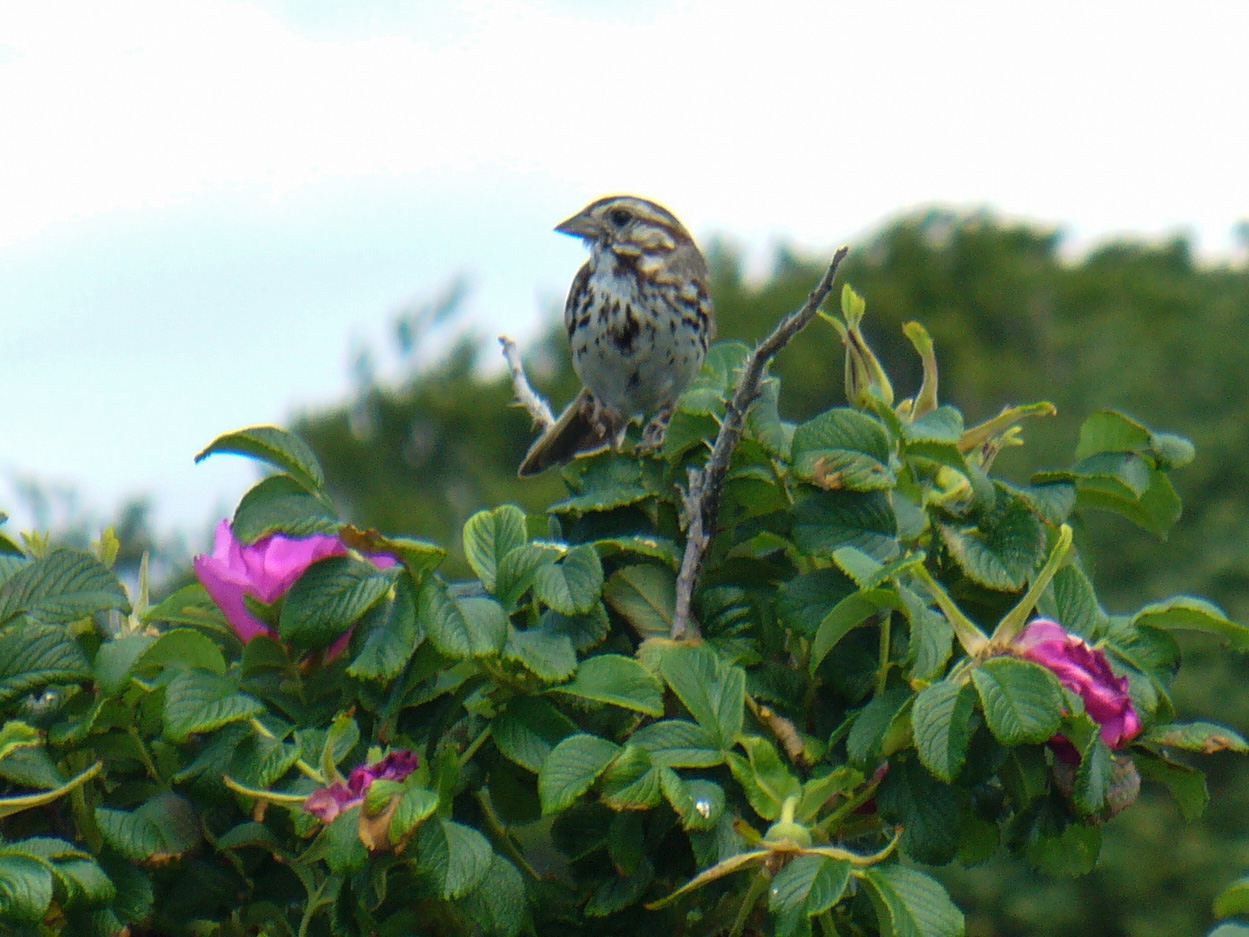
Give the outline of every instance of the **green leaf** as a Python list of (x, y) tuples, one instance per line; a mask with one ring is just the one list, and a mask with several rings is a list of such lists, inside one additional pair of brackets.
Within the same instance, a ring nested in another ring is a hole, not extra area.
[(799, 916), (808, 918), (820, 914), (834, 906), (843, 896), (849, 881), (852, 866), (849, 861), (814, 855), (803, 855), (792, 859), (773, 879), (769, 895), (769, 905), (772, 912), (783, 918)]
[(388, 836), (391, 843), (398, 843), (422, 822), (431, 816), (438, 807), (439, 797), (436, 792), (415, 784), (405, 784), (389, 823)]
[(153, 645), (138, 659), (133, 668), (133, 673), (156, 674), (166, 668), (177, 670), (197, 668), (219, 675), (225, 675), (226, 667), (224, 657), (219, 646), (203, 633), (186, 628), (177, 628), (161, 634)]
[(359, 622), (358, 634), (363, 636), (362, 648), (346, 671), (351, 677), (388, 683), (400, 674), (425, 636), (416, 616), (416, 604), (411, 588), (400, 581), (391, 595), (368, 610)]
[(130, 634), (124, 637), (117, 638), (102, 645), (96, 655), (93, 667), (96, 685), (103, 694), (110, 697), (119, 694), (128, 684), (130, 675), (135, 662), (154, 645), (157, 639), (149, 635)]
[(462, 907), (470, 917), (478, 923), (485, 937), (516, 937), (526, 923), (528, 911), (524, 882), (513, 864), (495, 853), (485, 876), (475, 889), (462, 900)]
[(614, 705), (656, 717), (663, 715), (663, 699), (662, 688), (657, 679), (635, 659), (613, 654), (605, 654), (586, 659), (578, 667), (575, 678), (571, 683), (553, 688), (549, 691), (596, 703)]
[(893, 446), (881, 423), (860, 411), (848, 408), (835, 408), (795, 427), (791, 447), (791, 455), (796, 476), (808, 480), (815, 478), (836, 479), (838, 488), (861, 491), (892, 488), (897, 480), (889, 464)]
[(1189, 822), (1202, 816), (1209, 801), (1209, 795), (1204, 773), (1198, 769), (1162, 758), (1137, 749), (1132, 755), (1142, 779), (1160, 782), (1169, 790), (1183, 818)]
[(971, 719), (974, 709), (975, 695), (970, 685), (947, 680), (929, 685), (916, 696), (911, 716), (915, 744), (921, 763), (936, 777), (945, 782), (952, 782), (962, 770), (971, 736)]
[(27, 724), (16, 720), (5, 721), (0, 728), (0, 762), (16, 751), (32, 748), (39, 748), (42, 744), (42, 736), (40, 732)]
[(576, 802), (594, 783), (620, 751), (618, 746), (604, 739), (589, 734), (576, 734), (561, 741), (550, 753), (540, 767), (538, 775), (538, 790), (544, 816), (561, 812)]
[(793, 540), (803, 554), (829, 556), (840, 547), (852, 546), (881, 562), (887, 562), (898, 554), (897, 522), (888, 494), (880, 491), (864, 492), (832, 490), (815, 492), (797, 505)]
[(45, 917), (52, 902), (54, 894), (52, 870), (48, 864), (26, 856), (0, 854), (0, 920), (37, 923)]
[(1021, 590), (1027, 583), (1029, 577), (1045, 560), (1046, 539), (1043, 524), (1022, 500), (1010, 496), (1004, 488), (999, 487), (994, 509), (983, 514), (973, 526), (958, 527), (948, 524), (937, 524), (943, 542), (958, 565), (971, 580), (991, 589), (1011, 592)]
[(1061, 686), (1052, 671), (1033, 663), (1008, 657), (997, 657), (984, 661), (971, 672), (990, 731), (998, 741), (1007, 746), (1043, 743), (1057, 733), (1061, 722), (1064, 700)]
[(548, 701), (542, 698), (518, 696), (510, 700), (502, 713), (491, 724), (491, 735), (500, 752), (508, 759), (535, 774), (539, 772), (554, 747), (566, 738), (577, 732), (577, 725)]
[(234, 513), (231, 524), (232, 533), (240, 543), (251, 544), (264, 537), (276, 533), (294, 537), (306, 537), (318, 534), (336, 534), (342, 525), (333, 507), (322, 494), (314, 494), (289, 475), (280, 474), (266, 477), (244, 495)]
[(726, 751), (734, 745), (743, 726), (745, 699), (745, 672), (741, 668), (729, 666), (707, 646), (691, 647), (677, 645), (667, 650), (660, 662), (660, 672), (667, 684), (700, 726), (710, 734), (713, 746)]
[(781, 760), (774, 746), (766, 739), (756, 736), (743, 735), (737, 740), (747, 754), (747, 759), (735, 753), (728, 753), (728, 761), (732, 775), (742, 787), (752, 807), (759, 816), (766, 820), (774, 820), (780, 815), (782, 806), (787, 799), (799, 793), (801, 786)]
[(1140, 741), (1168, 748), (1175, 748), (1208, 754), (1226, 750), (1241, 753), (1249, 751), (1249, 745), (1243, 737), (1231, 729), (1204, 721), (1185, 724), (1172, 724), (1151, 728)]
[(860, 875), (875, 909), (882, 934), (890, 934), (896, 937), (963, 937), (965, 926), (963, 914), (953, 903), (942, 886), (928, 875), (915, 869), (897, 864), (871, 866)]
[(669, 568), (651, 565), (633, 565), (617, 570), (607, 582), (603, 590), (604, 602), (625, 619), (637, 634), (643, 637), (669, 635), (675, 607), (675, 574)]
[(407, 569), (412, 576), (419, 580), (426, 573), (438, 567), (448, 554), (446, 549), (434, 543), (414, 538), (387, 536), (376, 541), (377, 552), (389, 553), (398, 559)]
[(589, 612), (598, 602), (603, 588), (603, 572), (597, 552), (590, 544), (573, 547), (558, 563), (540, 566), (534, 573), (534, 592), (537, 599), (549, 607), (565, 615)]
[(1029, 842), (1026, 851), (1027, 858), (1037, 870), (1052, 876), (1080, 876), (1088, 874), (1095, 866), (1102, 840), (1101, 827), (1079, 824), (1071, 824), (1062, 829), (1061, 833), (1050, 835), (1040, 835)]
[(837, 568), (826, 568), (798, 575), (780, 586), (776, 600), (777, 615), (784, 626), (804, 637), (812, 637), (828, 614), (844, 599), (857, 591), (856, 584)]
[(665, 719), (643, 726), (632, 735), (630, 742), (649, 753), (652, 761), (656, 766), (673, 768), (684, 767), (712, 767), (723, 762), (725, 754), (712, 732), (700, 725), (680, 719)]
[(1097, 816), (1105, 809), (1114, 783), (1112, 755), (1093, 723), (1087, 744), (1082, 748), (1080, 765), (1077, 769), (1073, 800), (1078, 810), (1085, 816)]
[(678, 409), (682, 412), (700, 415), (723, 413), (724, 403), (749, 352), (749, 348), (741, 342), (720, 342), (711, 346), (699, 373), (678, 400)]
[(287, 473), (306, 490), (314, 493), (322, 491), (326, 485), (325, 475), (313, 451), (300, 437), (274, 426), (254, 426), (219, 436), (195, 457), (196, 464), (212, 454), (225, 453), (242, 455), (268, 463)]
[(701, 779), (684, 780), (672, 768), (660, 768), (660, 780), (664, 796), (680, 818), (684, 829), (694, 831), (707, 831), (715, 829), (720, 822), (726, 806), (726, 797), (723, 787), (713, 782)]
[(501, 606), (492, 599), (474, 598), (455, 600), (451, 599), (442, 583), (431, 579), (422, 586), (417, 601), (418, 619), (433, 647), (442, 654), (455, 659), (492, 656), (502, 651), (507, 639), (507, 617)]
[(1050, 588), (1042, 596), (1038, 609), (1044, 616), (1061, 623), (1066, 630), (1081, 637), (1090, 642), (1097, 642), (1109, 629), (1110, 620), (1098, 602), (1094, 588), (1088, 576), (1079, 566), (1073, 564), (1064, 567), (1057, 572)]
[(33, 623), (11, 627), (0, 635), (0, 706), (30, 694), (50, 684), (84, 683), (92, 680), (92, 670), (82, 650), (63, 627)]
[(892, 759), (876, 798), (881, 815), (902, 828), (901, 850), (914, 861), (942, 867), (953, 860), (958, 848), (959, 807), (954, 788), (937, 780), (914, 757)]
[(416, 862), (419, 873), (430, 881), (436, 893), (444, 900), (460, 899), (477, 887), (486, 879), (494, 860), (494, 854), (488, 840), (477, 830), (450, 820), (440, 818), (421, 825), (417, 837)]
[(183, 856), (200, 845), (201, 839), (200, 819), (191, 802), (176, 794), (162, 793), (151, 798), (132, 813), (98, 806), (95, 811), (95, 820), (106, 843), (131, 861), (143, 863), (160, 863)]
[(87, 552), (63, 547), (22, 565), (0, 588), (0, 626), (23, 614), (44, 624), (67, 624), (101, 611), (116, 610), (128, 615), (130, 606), (125, 590), (115, 574)]
[(898, 604), (897, 593), (890, 589), (875, 589), (870, 591), (853, 593), (844, 598), (828, 613), (820, 624), (812, 640), (809, 667), (813, 673), (842, 638), (855, 628), (869, 621), (881, 612)]
[(647, 751), (629, 743), (603, 772), (601, 786), (604, 803), (618, 811), (648, 810), (658, 805), (662, 795), (662, 772), (655, 768)]
[(910, 423), (903, 425), (903, 432), (909, 449), (916, 444), (929, 443), (956, 445), (961, 439), (964, 429), (964, 422), (961, 412), (952, 406), (944, 405), (924, 414)]
[(1102, 452), (1133, 452), (1150, 445), (1151, 433), (1144, 425), (1116, 411), (1104, 410), (1091, 414), (1082, 424), (1074, 458), (1081, 460)]
[(4, 818), (29, 809), (48, 805), (81, 786), (101, 772), (104, 766), (103, 762), (96, 762), (95, 764), (68, 781), (52, 789), (40, 791), (33, 794), (6, 797), (0, 798), (0, 819)]
[(1234, 882), (1220, 893), (1214, 900), (1214, 913), (1216, 917), (1221, 918), (1249, 914), (1249, 876), (1245, 876)]
[(884, 752), (885, 743), (897, 729), (913, 698), (909, 687), (895, 686), (876, 696), (858, 713), (847, 737), (846, 746), (850, 762), (856, 766), (870, 768), (875, 766)]
[(544, 682), (553, 683), (566, 680), (573, 675), (577, 667), (577, 655), (571, 640), (568, 636), (535, 629), (521, 631), (509, 626), (507, 641), (503, 650), (504, 659), (520, 664)]
[(391, 591), (395, 573), (380, 570), (371, 563), (348, 556), (328, 558), (312, 564), (294, 584), (284, 598), (277, 630), (284, 641), (298, 648), (326, 648), (344, 634), (371, 608)]
[(1213, 635), (1222, 638), (1237, 650), (1249, 650), (1249, 629), (1228, 619), (1220, 608), (1210, 602), (1186, 596), (1177, 596), (1142, 608), (1132, 619), (1132, 625), (1138, 627), (1145, 626), (1169, 630), (1191, 630)]
[(491, 511), (481, 511), (473, 515), (464, 525), (463, 540), (466, 559), (488, 592), (495, 593), (499, 566), (504, 556), (527, 543), (524, 511), (511, 504), (501, 506)]
[(265, 711), (263, 704), (248, 695), (238, 692), (235, 683), (228, 678), (197, 669), (192, 669), (178, 673), (166, 687), (163, 715), (165, 735), (176, 744), (185, 743), (192, 734), (212, 731), (230, 723), (245, 720), (261, 714)]
[(553, 544), (525, 543), (506, 553), (498, 563), (494, 592), (506, 609), (514, 610), (525, 592), (532, 588), (535, 577), (539, 568), (553, 563), (561, 556), (561, 550)]

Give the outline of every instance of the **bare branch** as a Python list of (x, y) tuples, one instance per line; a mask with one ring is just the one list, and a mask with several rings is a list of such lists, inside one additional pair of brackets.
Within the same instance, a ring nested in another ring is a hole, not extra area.
[(801, 309), (782, 320), (770, 335), (758, 345), (748, 361), (733, 398), (729, 404), (710, 456), (702, 470), (692, 473), (685, 502), (688, 507), (689, 523), (685, 553), (676, 586), (676, 604), (670, 634), (673, 640), (684, 640), (691, 629), (690, 606), (713, 533), (724, 481), (732, 454), (741, 437), (747, 413), (758, 395), (767, 364), (813, 319), (831, 291), (838, 267), (849, 251), (846, 246), (837, 250), (826, 272)]
[(502, 347), (503, 354), (509, 366), (515, 395), (519, 404), (528, 412), (538, 429), (544, 432), (556, 422), (547, 402), (534, 392), (527, 379), (516, 343), (509, 336), (501, 335), (498, 339)]

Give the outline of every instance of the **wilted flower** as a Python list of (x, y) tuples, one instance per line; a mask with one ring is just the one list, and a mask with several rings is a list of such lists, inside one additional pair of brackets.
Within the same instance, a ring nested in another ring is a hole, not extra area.
[[(284, 596), (310, 565), (327, 558), (348, 555), (348, 549), (336, 536), (323, 534), (300, 538), (272, 534), (249, 545), (242, 545), (234, 536), (229, 521), (223, 520), (216, 529), (213, 554), (194, 557), (194, 569), (197, 577), (221, 610), (239, 638), (246, 643), (260, 635), (276, 636), (273, 630), (249, 611), (244, 600), (244, 594), (268, 606)], [(380, 568), (387, 568), (396, 562), (391, 556), (379, 555), (368, 558)], [(331, 658), (344, 648), (349, 635), (344, 635), (328, 650)]]
[(1087, 714), (1099, 725), (1102, 739), (1111, 750), (1120, 748), (1140, 733), (1142, 726), (1128, 693), (1128, 680), (1115, 675), (1104, 652), (1093, 648), (1080, 638), (1069, 633), (1058, 623), (1045, 619), (1036, 619), (1026, 626), (1014, 643), (1014, 647), (1019, 656), (1045, 667), (1056, 675), (1063, 686), (1075, 693), (1082, 699)]
[(328, 824), (340, 814), (362, 804), (369, 787), (377, 780), (403, 781), (419, 766), (417, 756), (410, 751), (402, 750), (391, 753), (378, 762), (352, 770), (346, 783), (340, 781), (312, 793), (304, 802), (303, 809)]

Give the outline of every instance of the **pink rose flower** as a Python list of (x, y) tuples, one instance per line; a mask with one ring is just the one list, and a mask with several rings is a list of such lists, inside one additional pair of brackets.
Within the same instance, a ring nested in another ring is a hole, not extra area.
[(1013, 645), (1019, 657), (1047, 667), (1057, 676), (1061, 684), (1081, 698), (1088, 714), (1099, 726), (1102, 739), (1111, 750), (1119, 749), (1141, 732), (1142, 726), (1128, 693), (1128, 679), (1115, 676), (1104, 652), (1093, 648), (1080, 638), (1069, 633), (1058, 623), (1045, 619), (1036, 619), (1028, 624)]
[(312, 793), (304, 802), (303, 809), (328, 823), (342, 813), (362, 804), (369, 787), (377, 780), (403, 781), (418, 767), (418, 757), (410, 751), (402, 750), (391, 753), (378, 762), (352, 770), (346, 783), (340, 781)]
[[(222, 611), (237, 635), (245, 644), (260, 635), (277, 636), (273, 629), (255, 617), (246, 607), (244, 594), (268, 606), (285, 595), (310, 565), (327, 558), (348, 555), (348, 549), (336, 536), (323, 534), (298, 539), (275, 533), (246, 546), (236, 540), (228, 520), (223, 520), (216, 529), (213, 554), (195, 556), (194, 567), (197, 578)], [(395, 565), (396, 559), (385, 554), (368, 557), (380, 570)], [(327, 657), (331, 659), (344, 649), (350, 637), (350, 631), (328, 648)]]

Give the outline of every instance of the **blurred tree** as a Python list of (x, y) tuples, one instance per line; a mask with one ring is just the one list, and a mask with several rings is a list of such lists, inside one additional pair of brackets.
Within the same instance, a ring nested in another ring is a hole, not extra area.
[[(1072, 451), (1080, 423), (1097, 407), (1121, 407), (1153, 428), (1185, 434), (1197, 444), (1198, 460), (1177, 476), (1187, 513), (1169, 545), (1113, 522), (1086, 532), (1097, 543), (1099, 591), (1116, 611), (1183, 590), (1211, 598), (1240, 620), (1249, 617), (1249, 472), (1242, 454), (1249, 450), (1244, 384), (1249, 362), (1249, 266), (1200, 266), (1182, 237), (1163, 244), (1113, 243), (1075, 261), (1064, 258), (1058, 230), (1003, 222), (988, 213), (931, 212), (896, 220), (853, 251), (841, 277), (867, 299), (869, 336), (903, 396), (917, 389), (921, 368), (900, 327), (912, 319), (924, 323), (936, 342), (945, 399), (957, 401), (970, 419), (985, 419), (1007, 404), (1049, 398), (1060, 415), (1025, 427), (1026, 438), (1047, 444), (1005, 452), (999, 465), (1024, 480), (1037, 468), (1033, 451)], [(360, 524), (427, 537), (457, 548), (460, 525), (475, 509), (508, 501), (537, 510), (563, 490), (556, 473), (521, 483), (514, 472), (533, 437), (526, 415), (508, 406), (512, 396), (507, 376), (479, 367), (486, 343), (470, 334), (453, 341), (436, 334), (459, 310), (465, 289), (459, 283), (437, 300), (398, 317), (395, 340), (410, 369), (393, 387), (378, 382), (364, 357), (355, 400), (344, 406), (304, 416), (296, 426), (322, 458), (336, 496)], [(1152, 806), (1111, 822), (1098, 872), (1079, 882), (1047, 880), (1006, 861), (951, 875), (951, 884), (970, 917), (972, 935), (1043, 933), (1057, 937), (1153, 937), (1206, 932), (1212, 894), (1249, 866), (1249, 771), (1231, 757), (1218, 760), (1210, 778), (1216, 806), (1202, 824), (1183, 824), (1172, 806), (1147, 791)], [(826, 262), (782, 249), (762, 283), (747, 278), (740, 255), (723, 241), (708, 244), (720, 338), (756, 341), (806, 297)], [(802, 420), (842, 399), (843, 350), (832, 327), (815, 327), (779, 358), (783, 416)], [(1195, 664), (1175, 692), (1181, 711), (1249, 727), (1248, 666), (1207, 655), (1192, 641), (1184, 649)], [(550, 332), (530, 350), (529, 374), (558, 409), (577, 390), (555, 309)], [(447, 348), (435, 361), (426, 351)]]

